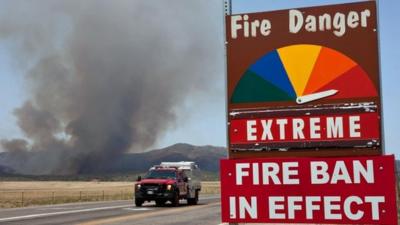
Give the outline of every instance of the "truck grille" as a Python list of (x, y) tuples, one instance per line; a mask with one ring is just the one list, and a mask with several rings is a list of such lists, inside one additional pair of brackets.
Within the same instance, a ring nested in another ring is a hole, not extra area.
[(140, 190), (141, 191), (145, 192), (146, 191), (151, 190), (155, 192), (160, 192), (165, 191), (166, 187), (166, 185), (162, 184), (142, 184)]

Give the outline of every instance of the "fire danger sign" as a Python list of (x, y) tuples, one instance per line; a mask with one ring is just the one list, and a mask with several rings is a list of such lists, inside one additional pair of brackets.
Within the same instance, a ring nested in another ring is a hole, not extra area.
[(394, 156), (379, 156), (375, 157), (331, 158), (271, 159), (221, 160), (221, 184), (222, 218), (223, 222), (285, 223), (311, 223), (342, 224), (371, 224), (388, 225), (397, 224), (397, 215), (394, 160)]
[[(381, 155), (381, 111), (378, 51), (376, 1), (354, 3), (267, 12), (240, 14), (226, 16), (227, 64), (227, 93), (229, 142), (230, 158), (242, 158), (241, 151), (248, 151), (246, 156), (295, 156), (308, 151), (312, 156)], [(323, 153), (335, 149), (335, 153)]]

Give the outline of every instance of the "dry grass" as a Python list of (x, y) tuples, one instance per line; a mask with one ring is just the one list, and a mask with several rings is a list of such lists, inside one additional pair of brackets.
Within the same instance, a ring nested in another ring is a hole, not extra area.
[[(119, 200), (127, 200), (133, 198), (134, 190), (134, 182), (99, 182), (95, 181), (91, 182), (61, 182), (0, 182), (0, 208), (5, 208), (18, 207), (32, 205), (57, 204), (73, 202), (96, 201)], [(220, 190), (220, 186), (219, 182), (204, 182), (202, 192), (204, 194), (217, 194)]]
[(18, 207), (31, 205), (54, 204), (73, 202), (112, 200), (132, 199), (133, 195), (134, 182), (97, 182), (92, 182), (0, 182), (0, 207), (6, 208), (13, 207)]

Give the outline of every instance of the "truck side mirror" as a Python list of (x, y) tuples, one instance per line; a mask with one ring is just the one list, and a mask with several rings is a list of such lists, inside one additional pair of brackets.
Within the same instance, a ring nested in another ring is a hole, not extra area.
[(137, 181), (141, 181), (142, 177), (140, 176), (138, 176), (137, 179)]
[(184, 182), (188, 182), (189, 181), (188, 177), (184, 177), (183, 180)]

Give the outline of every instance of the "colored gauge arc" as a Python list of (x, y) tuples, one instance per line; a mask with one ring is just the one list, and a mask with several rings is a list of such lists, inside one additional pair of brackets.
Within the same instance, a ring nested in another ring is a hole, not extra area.
[(372, 97), (376, 97), (378, 94), (375, 86), (364, 69), (349, 57), (333, 49), (327, 47), (315, 45), (291, 45), (271, 51), (263, 56), (247, 69), (237, 84), (230, 99), (231, 103), (250, 103), (273, 102), (294, 102), (298, 104), (303, 104), (322, 99), (350, 99)]

